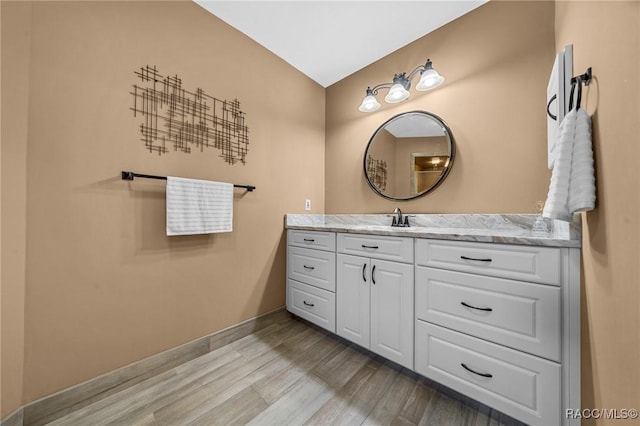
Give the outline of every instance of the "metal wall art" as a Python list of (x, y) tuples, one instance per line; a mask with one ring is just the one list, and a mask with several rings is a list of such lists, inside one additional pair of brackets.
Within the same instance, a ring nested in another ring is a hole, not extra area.
[(204, 93), (199, 87), (194, 92), (182, 89), (182, 81), (177, 75), (164, 77), (158, 73), (156, 66), (151, 67), (147, 65), (134, 73), (140, 78), (142, 85), (133, 84), (133, 105), (131, 109), (135, 117), (141, 116), (140, 128), (141, 138), (150, 153), (156, 152), (160, 155), (169, 152), (167, 145), (173, 146), (173, 150), (190, 153), (193, 146), (203, 152), (205, 147), (221, 150), (220, 156), (229, 164), (234, 164), (238, 161), (245, 164), (248, 147), (248, 127), (245, 123), (245, 115), (240, 109), (240, 103), (236, 98), (232, 101), (220, 100)]
[(387, 182), (387, 162), (383, 160), (378, 160), (368, 155), (367, 158), (367, 169), (369, 177), (374, 183), (376, 186), (382, 190), (386, 190)]

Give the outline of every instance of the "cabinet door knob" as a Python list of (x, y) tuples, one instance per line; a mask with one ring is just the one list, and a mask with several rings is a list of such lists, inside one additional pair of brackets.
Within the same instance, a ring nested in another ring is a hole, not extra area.
[(480, 373), (468, 367), (463, 363), (461, 363), (461, 366), (468, 371), (474, 374), (484, 377), (488, 378), (492, 378), (493, 376), (492, 374), (486, 373)]
[(461, 305), (465, 306), (465, 307), (473, 309), (482, 311), (491, 312), (492, 310), (492, 308), (482, 308), (473, 306), (468, 304), (463, 301), (460, 301)]
[(490, 262), (493, 260), (490, 258), (474, 258), (461, 255), (460, 258), (464, 260), (476, 261), (483, 262)]
[(313, 242), (316, 240), (314, 239), (310, 239), (304, 238), (303, 240), (306, 242)]
[(366, 268), (366, 264), (367, 263), (363, 264), (362, 274), (363, 280), (366, 283), (367, 282), (365, 272)]
[(372, 278), (372, 283), (375, 285), (376, 284), (375, 279), (375, 271), (376, 265), (373, 265), (372, 271), (372, 275), (371, 280)]
[(374, 249), (378, 249), (380, 247), (378, 246), (372, 246), (361, 244), (362, 248)]
[(310, 270), (314, 270), (316, 268), (312, 266), (303, 265), (303, 268)]
[(308, 303), (305, 301), (303, 301), (303, 304), (307, 306), (313, 307), (316, 306), (312, 303)]

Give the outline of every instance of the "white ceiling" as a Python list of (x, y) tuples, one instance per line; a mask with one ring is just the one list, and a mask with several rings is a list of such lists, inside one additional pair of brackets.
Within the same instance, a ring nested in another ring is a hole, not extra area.
[(334, 83), (485, 3), (488, 0), (449, 0), (349, 1), (322, 1), (300, 0), (277, 1), (211, 0), (193, 0), (198, 4), (219, 18), (248, 36), (324, 87)]
[(446, 134), (446, 130), (435, 120), (420, 114), (412, 114), (408, 115), (405, 115), (399, 119), (390, 121), (384, 128), (396, 138), (415, 138), (420, 137), (443, 136)]

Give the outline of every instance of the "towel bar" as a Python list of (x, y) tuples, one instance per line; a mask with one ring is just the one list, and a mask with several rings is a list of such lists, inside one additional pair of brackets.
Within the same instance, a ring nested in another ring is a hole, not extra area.
[[(136, 173), (129, 171), (121, 171), (122, 180), (134, 180), (135, 177), (144, 178), (164, 180), (168, 180), (166, 176), (162, 176), (142, 174)], [(244, 185), (234, 184), (234, 188), (243, 188), (250, 192), (255, 191), (256, 187), (252, 185)]]

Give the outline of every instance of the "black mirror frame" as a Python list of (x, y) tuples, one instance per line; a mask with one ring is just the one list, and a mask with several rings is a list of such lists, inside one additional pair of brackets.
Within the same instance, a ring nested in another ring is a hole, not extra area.
[[(377, 129), (370, 138), (364, 153), (363, 168), (365, 178), (368, 184), (377, 194), (386, 199), (396, 201), (409, 201), (423, 196), (431, 192), (439, 186), (449, 174), (453, 165), (456, 150), (454, 137), (448, 125), (438, 116), (432, 113), (425, 111), (416, 110), (405, 112), (395, 115), (387, 120), (381, 125)], [(413, 196), (401, 198), (402, 197), (392, 197), (380, 191), (373, 183), (369, 177), (367, 169), (367, 156), (370, 146), (377, 135), (387, 124), (401, 116), (416, 113), (423, 114), (439, 122), (447, 132), (446, 136), (448, 137), (450, 144), (450, 149), (451, 153), (449, 159), (449, 165), (443, 173), (433, 185), (426, 190)]]

